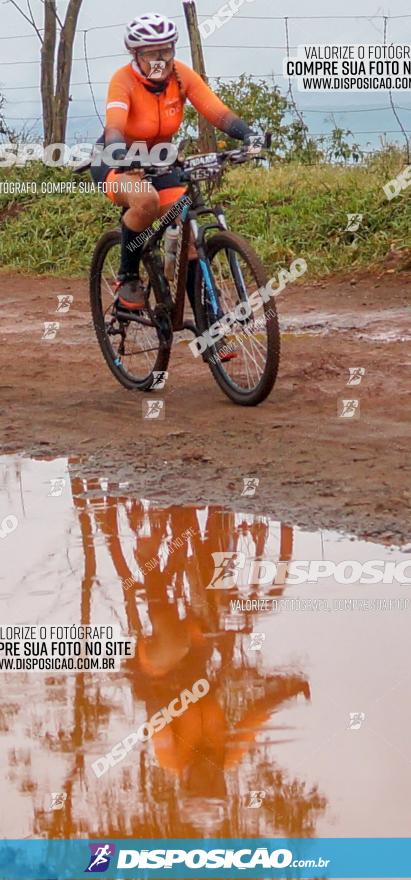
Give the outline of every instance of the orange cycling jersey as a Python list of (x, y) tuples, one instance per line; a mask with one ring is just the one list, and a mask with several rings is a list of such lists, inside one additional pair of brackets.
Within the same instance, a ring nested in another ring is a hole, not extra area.
[(213, 125), (223, 131), (230, 132), (230, 128), (237, 117), (213, 92), (197, 73), (181, 62), (174, 61), (174, 70), (163, 91), (157, 94), (147, 88), (147, 80), (140, 75), (133, 62), (119, 69), (113, 76), (109, 84), (106, 114), (106, 128), (115, 129), (123, 133), (127, 146), (134, 141), (145, 141), (149, 150), (155, 144), (169, 140), (179, 129), (183, 120), (184, 106), (186, 98), (191, 102), (195, 109)]

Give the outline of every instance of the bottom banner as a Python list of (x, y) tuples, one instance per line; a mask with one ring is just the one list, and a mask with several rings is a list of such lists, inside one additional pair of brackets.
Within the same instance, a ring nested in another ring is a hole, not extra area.
[(93, 873), (105, 874), (106, 878), (181, 878), (284, 878), (313, 879), (327, 878), (409, 878), (411, 874), (411, 838), (351, 838), (293, 839), (280, 838), (276, 839), (212, 839), (206, 840), (186, 839), (160, 840), (156, 839), (70, 840), (5, 840), (0, 842), (0, 880), (78, 880)]

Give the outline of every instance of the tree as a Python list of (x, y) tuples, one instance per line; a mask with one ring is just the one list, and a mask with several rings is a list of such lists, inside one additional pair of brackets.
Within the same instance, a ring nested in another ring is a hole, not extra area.
[(0, 135), (7, 134), (7, 129), (3, 114), (4, 101), (4, 97), (0, 95)]
[[(217, 78), (214, 90), (226, 105), (259, 133), (272, 131), (272, 146), (270, 152), (270, 159), (288, 156), (290, 136), (293, 132), (293, 125), (286, 123), (286, 115), (290, 108), (286, 99), (281, 94), (277, 86), (265, 80), (255, 81), (250, 75), (243, 74), (228, 83)], [(196, 128), (197, 118), (196, 111), (191, 107), (186, 110), (184, 122), (184, 134), (188, 138)], [(222, 139), (226, 141), (228, 148), (238, 147), (238, 141), (223, 135)]]
[[(347, 139), (352, 134), (339, 128), (334, 120), (334, 130), (328, 135), (324, 135), (318, 142), (310, 135), (308, 127), (293, 103), (283, 96), (275, 84), (263, 79), (256, 81), (249, 75), (243, 74), (228, 83), (217, 77), (214, 90), (225, 104), (256, 131), (262, 134), (269, 130), (272, 134), (272, 147), (267, 153), (270, 162), (280, 159), (298, 162), (302, 164), (313, 164), (322, 162), (351, 161), (357, 162), (361, 156), (361, 151), (357, 144), (350, 144)], [(187, 145), (192, 151), (201, 149), (195, 134), (198, 129), (198, 115), (192, 106), (186, 107), (182, 132)], [(223, 135), (217, 139), (224, 141), (229, 149), (238, 147), (238, 141)]]
[[(224, 83), (221, 79), (217, 79), (213, 89), (223, 102), (254, 129), (264, 131), (271, 130), (273, 134), (273, 153), (278, 150), (283, 140), (283, 118), (286, 107), (286, 102), (281, 96), (276, 86), (272, 86), (263, 80), (257, 83), (248, 75), (242, 74), (239, 78), (228, 83)], [(184, 137), (193, 143), (193, 134), (198, 128), (198, 115), (194, 108), (190, 106), (186, 108), (182, 132)], [(229, 148), (237, 147), (239, 142), (224, 135), (218, 136), (219, 141), (224, 140)]]
[[(69, 94), (72, 66), (74, 41), (79, 14), (83, 0), (69, 0), (64, 21), (62, 21), (58, 13), (56, 0), (41, 0), (44, 8), (43, 28), (39, 27), (33, 15), (30, 0), (26, 0), (27, 4), (27, 13), (16, 0), (8, 0), (35, 30), (41, 45), (41, 93), (43, 117), (44, 146), (54, 143), (64, 143), (65, 139), (70, 98)], [(59, 26), (59, 35), (56, 33)]]
[(3, 95), (0, 95), (0, 136), (6, 136), (7, 140), (11, 140), (15, 136), (15, 132), (11, 129), (9, 127), (4, 117), (4, 112), (5, 99)]

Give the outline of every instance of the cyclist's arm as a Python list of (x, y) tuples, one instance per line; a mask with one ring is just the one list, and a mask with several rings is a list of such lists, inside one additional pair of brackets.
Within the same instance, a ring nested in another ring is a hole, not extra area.
[(108, 90), (106, 109), (106, 121), (104, 135), (105, 146), (109, 146), (113, 144), (118, 144), (126, 150), (125, 135), (125, 130), (130, 107), (130, 98), (127, 87), (122, 78), (122, 71), (118, 71), (111, 79)]
[(228, 107), (219, 98), (195, 71), (180, 62), (176, 62), (176, 66), (183, 80), (187, 97), (197, 111), (203, 116), (214, 126), (229, 136), (242, 140), (254, 131)]
[(293, 696), (297, 696), (301, 693), (307, 696), (308, 683), (303, 678), (299, 681), (297, 676), (290, 688), (280, 678), (275, 692), (255, 701), (248, 709), (245, 715), (235, 726), (231, 732), (228, 740), (229, 744), (226, 754), (225, 767), (227, 768), (235, 766), (249, 749), (256, 738), (262, 727), (275, 711), (279, 711), (283, 703), (287, 701)]

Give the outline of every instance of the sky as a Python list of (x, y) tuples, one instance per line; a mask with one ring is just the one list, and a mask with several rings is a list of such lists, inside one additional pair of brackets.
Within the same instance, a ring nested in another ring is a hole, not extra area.
[[(204, 41), (206, 68), (210, 78), (218, 76), (233, 77), (244, 72), (255, 76), (277, 74), (276, 81), (283, 93), (289, 85), (281, 76), (286, 44), (284, 16), (289, 18), (289, 41), (291, 47), (314, 42), (383, 42), (383, 15), (390, 16), (387, 35), (389, 42), (411, 42), (411, 17), (409, 3), (404, 0), (390, 0), (389, 5), (381, 5), (378, 0), (347, 0), (330, 5), (329, 0), (313, 0), (306, 4), (296, 0), (244, 0), (243, 5), (232, 19)], [(154, 7), (135, 0), (123, 0), (116, 4), (109, 0), (84, 0), (79, 19), (79, 31), (76, 37), (72, 78), (69, 141), (100, 135), (102, 125), (94, 109), (84, 56), (84, 28), (88, 31), (86, 37), (91, 79), (99, 115), (103, 117), (107, 83), (116, 69), (127, 62), (128, 56), (123, 47), (124, 24), (145, 11), (162, 12), (175, 19), (180, 28), (178, 57), (188, 64), (190, 60), (182, 0), (155, 0)], [(24, 124), (39, 132), (39, 42), (29, 23), (25, 21), (11, 3), (1, 2), (0, 59), (0, 91), (6, 98), (5, 116), (11, 127), (20, 130)], [(379, 132), (399, 131), (386, 93), (369, 92), (365, 94), (329, 93), (301, 95), (295, 85), (295, 96), (313, 133), (324, 131), (330, 111), (337, 113), (336, 120), (360, 135), (355, 140), (375, 143)], [(405, 91), (395, 96), (405, 128), (411, 131), (411, 101)], [(215, 14), (223, 4), (216, 0), (199, 0), (197, 7), (201, 22)], [(33, 0), (32, 7), (39, 25), (42, 19), (42, 2)], [(58, 7), (61, 17), (67, 7), (65, 0), (59, 0)]]

